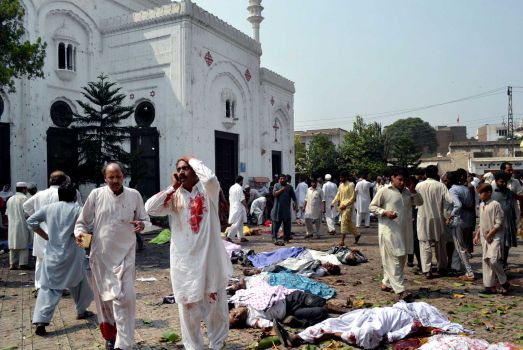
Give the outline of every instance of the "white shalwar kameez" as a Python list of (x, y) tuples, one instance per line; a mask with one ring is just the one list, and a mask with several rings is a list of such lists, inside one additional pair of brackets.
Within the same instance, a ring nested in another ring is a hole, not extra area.
[(321, 188), (316, 188), (310, 187), (307, 192), (305, 202), (305, 214), (304, 214), (306, 229), (306, 237), (313, 235), (318, 238), (320, 233), (322, 208), (325, 202), (323, 192)]
[(431, 272), (432, 266), (432, 253), (431, 242), (434, 242), (438, 269), (441, 270), (446, 270), (447, 266), (446, 241), (443, 236), (445, 229), (444, 204), (453, 204), (452, 198), (445, 184), (430, 178), (417, 184), (416, 191), (419, 192), (423, 199), (423, 205), (418, 209), (417, 220), (417, 231), (420, 247), (421, 264), (423, 273)]
[(10, 254), (10, 265), (28, 265), (29, 252), (28, 247), (32, 240), (31, 237), (32, 235), (26, 223), (26, 215), (23, 209), (23, 203), (27, 200), (27, 196), (23, 193), (17, 191), (16, 194), (8, 199), (6, 206), (6, 214), (8, 217), (8, 246)]
[(245, 197), (242, 186), (236, 183), (230, 187), (229, 192), (229, 206), (230, 204), (229, 213), (228, 224), (230, 225), (228, 235), (229, 238), (235, 238), (236, 236), (240, 239), (244, 238), (243, 229), (243, 224), (246, 220), (246, 211), (245, 207), (241, 201), (245, 201)]
[[(179, 308), (182, 341), (187, 350), (200, 350), (205, 349), (201, 332), (201, 320), (206, 323), (210, 349), (221, 349), (228, 334), (229, 328), (227, 298), (225, 291), (229, 278), (232, 274), (232, 266), (220, 237), (220, 224), (218, 214), (218, 194), (220, 186), (215, 174), (199, 160), (192, 158), (189, 163), (199, 179), (190, 192), (182, 187), (175, 190), (172, 186), (150, 198), (146, 203), (146, 209), (149, 214), (155, 216), (168, 215), (172, 234), (170, 252), (171, 260), (171, 277), (174, 295)], [(216, 293), (216, 301), (210, 300), (210, 293)]]
[(355, 345), (364, 349), (376, 349), (384, 338), (390, 343), (400, 340), (416, 330), (421, 326), (441, 329), (447, 333), (456, 334), (464, 332), (471, 333), (471, 331), (465, 329), (459, 324), (453, 323), (435, 307), (424, 302), (407, 303), (401, 301), (390, 307), (385, 307), (353, 310), (336, 318), (329, 318), (300, 332), (298, 336), (306, 343), (313, 343), (321, 339), (324, 335), (340, 333), (342, 340), (351, 345)]
[(33, 324), (42, 323), (46, 325), (50, 323), (55, 309), (61, 298), (64, 289), (69, 288), (75, 302), (77, 315), (82, 315), (93, 300), (93, 294), (89, 284), (84, 263), (85, 251), (76, 244), (73, 234), (75, 223), (82, 208), (76, 203), (71, 203), (63, 202), (52, 203), (40, 209), (27, 219), (27, 224), (34, 229), (38, 228), (42, 222), (46, 222), (48, 228), (47, 232), (49, 240), (45, 254), (42, 260), (41, 287), (38, 294), (32, 320)]
[[(370, 211), (377, 216), (379, 221), (378, 229), (379, 231), (379, 245), (384, 273), (382, 284), (393, 289), (395, 293), (400, 293), (405, 290), (404, 281), (404, 274), (403, 272), (407, 254), (413, 254), (413, 244), (412, 229), (408, 229), (412, 226), (412, 206), (415, 205), (419, 206), (424, 205), (422, 198), (419, 193), (414, 194), (405, 188), (401, 191), (393, 186), (387, 186), (378, 191), (370, 204)], [(394, 211), (398, 216), (393, 220), (383, 215), (387, 211)]]
[(335, 232), (335, 221), (338, 214), (337, 210), (335, 206), (331, 208), (331, 204), (335, 197), (338, 189), (336, 184), (330, 181), (326, 181), (323, 185), (322, 189), (324, 194), (325, 201), (327, 205), (326, 206), (325, 215), (328, 232), (332, 233)]
[[(59, 202), (58, 191), (59, 186), (53, 185), (46, 189), (38, 192), (24, 203), (24, 210), (28, 217), (30, 216), (43, 207), (51, 203)], [(35, 273), (35, 288), (39, 289), (41, 285), (40, 281), (41, 269), (41, 262), (44, 256), (47, 244), (47, 241), (42, 238), (38, 234), (34, 233), (33, 242), (33, 254), (36, 258)], [(76, 202), (82, 207), (82, 203), (80, 194), (77, 190), (77, 197)], [(41, 222), (40, 226), (43, 231), (47, 233), (47, 226), (45, 222)]]
[(370, 190), (373, 184), (365, 179), (363, 179), (357, 183), (355, 187), (356, 195), (356, 201), (355, 205), (356, 211), (356, 227), (360, 227), (362, 221), (363, 219), (365, 223), (365, 227), (370, 227), (370, 214), (369, 207), (371, 200), (370, 194)]
[(304, 204), (308, 188), (307, 182), (303, 181), (297, 185), (295, 193), (298, 206), (298, 210), (296, 214), (296, 219), (300, 220), (304, 219)]
[(145, 228), (150, 226), (150, 219), (145, 211), (143, 201), (139, 192), (133, 189), (124, 187), (123, 192), (116, 196), (109, 186), (93, 189), (88, 197), (76, 224), (74, 232), (77, 237), (82, 233), (89, 232), (91, 227), (93, 234), (91, 243), (90, 264), (92, 276), (92, 286), (97, 309), (97, 314), (103, 339), (115, 341), (115, 348), (125, 349), (132, 349), (134, 336), (135, 318), (135, 307), (136, 297), (134, 288), (136, 235), (131, 221), (143, 221)]
[(257, 224), (257, 225), (261, 225), (263, 224), (264, 214), (265, 209), (267, 200), (266, 197), (263, 196), (256, 199), (252, 202), (250, 210), (250, 214), (256, 218)]

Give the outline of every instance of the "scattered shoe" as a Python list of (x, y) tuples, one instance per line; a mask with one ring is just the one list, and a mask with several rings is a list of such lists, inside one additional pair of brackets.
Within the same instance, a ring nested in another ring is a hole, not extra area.
[(35, 334), (41, 336), (45, 336), (47, 333), (45, 326), (45, 324), (41, 323), (37, 323), (36, 326)]
[(78, 314), (76, 317), (77, 320), (80, 320), (89, 318), (94, 316), (95, 314), (92, 312), (88, 310), (87, 310), (82, 313), (83, 314)]
[(511, 284), (508, 281), (502, 285), (501, 286), (501, 294), (503, 295), (507, 295), (510, 291)]
[(114, 341), (106, 340), (106, 350), (115, 350), (114, 346), (115, 344), (115, 342)]
[(381, 291), (386, 292), (393, 292), (393, 289), (392, 288), (387, 286), (383, 284), (381, 286)]

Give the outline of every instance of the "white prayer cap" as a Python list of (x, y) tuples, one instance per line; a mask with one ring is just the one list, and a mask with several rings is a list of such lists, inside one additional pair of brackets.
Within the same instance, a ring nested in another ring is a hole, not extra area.
[(17, 182), (16, 185), (16, 187), (27, 188), (27, 183), (25, 182)]
[(325, 179), (326, 181), (330, 181), (332, 177), (331, 176), (330, 174), (326, 174), (325, 177)]

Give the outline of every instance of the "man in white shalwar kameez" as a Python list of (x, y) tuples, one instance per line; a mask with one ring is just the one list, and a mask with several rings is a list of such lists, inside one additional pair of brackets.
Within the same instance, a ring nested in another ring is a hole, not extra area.
[[(86, 309), (93, 300), (93, 294), (89, 284), (84, 263), (85, 250), (76, 245), (73, 233), (75, 224), (81, 210), (80, 206), (76, 203), (76, 189), (70, 184), (64, 184), (58, 189), (59, 201), (45, 206), (27, 219), (27, 223), (34, 231), (48, 242), (45, 255), (42, 261), (41, 286), (37, 298), (32, 321), (36, 328), (35, 334), (43, 336), (47, 333), (45, 327), (51, 322), (54, 311), (62, 296), (64, 289), (68, 288), (75, 302), (76, 308), (76, 319), (83, 319), (95, 315)], [(40, 226), (41, 222), (46, 222), (48, 231), (42, 230)]]
[(136, 237), (146, 226), (150, 226), (150, 219), (145, 211), (142, 197), (138, 191), (123, 186), (124, 176), (121, 166), (117, 163), (109, 163), (104, 167), (103, 174), (107, 186), (94, 189), (89, 195), (78, 219), (74, 231), (78, 243), (82, 242), (86, 234), (92, 229), (92, 236), (90, 258), (90, 265), (92, 276), (92, 285), (102, 337), (106, 340), (106, 349), (117, 348), (127, 350), (133, 347), (135, 320), (135, 307), (136, 297), (134, 288)]
[(408, 179), (408, 174), (404, 169), (394, 170), (391, 180), (391, 185), (380, 189), (374, 197), (370, 205), (371, 212), (377, 216), (379, 221), (378, 229), (379, 233), (379, 245), (384, 273), (381, 288), (384, 291), (393, 291), (401, 296), (406, 297), (404, 279), (404, 268), (408, 254), (413, 254), (413, 245), (412, 230), (408, 228), (412, 226), (412, 205), (422, 206), (423, 201), (419, 193), (418, 194), (412, 186), (410, 189), (405, 188), (405, 183)]
[(266, 195), (264, 195), (254, 200), (251, 205), (250, 210), (250, 215), (254, 217), (257, 224), (258, 225), (262, 225), (264, 221), (264, 216), (267, 200)]
[(24, 213), (23, 206), (24, 202), (27, 201), (27, 184), (24, 182), (18, 182), (16, 185), (16, 193), (7, 200), (6, 207), (6, 214), (8, 218), (8, 236), (9, 258), (10, 270), (15, 270), (19, 268), (25, 270), (29, 268), (28, 264), (29, 260), (29, 245), (32, 240), (31, 233), (26, 224), (26, 214)]
[(244, 236), (243, 231), (243, 225), (246, 220), (246, 214), (247, 208), (246, 204), (245, 195), (242, 186), (243, 180), (243, 176), (238, 176), (235, 181), (235, 184), (230, 187), (229, 192), (229, 215), (228, 222), (230, 226), (228, 229), (228, 241), (232, 241), (232, 238), (238, 237), (240, 240), (240, 242), (247, 242), (247, 240)]
[(434, 243), (438, 269), (440, 274), (446, 274), (447, 268), (447, 261), (446, 242), (444, 235), (446, 220), (444, 213), (444, 204), (453, 204), (452, 198), (445, 184), (439, 181), (438, 170), (436, 166), (431, 165), (426, 168), (426, 173), (427, 179), (419, 183), (416, 187), (416, 191), (420, 193), (424, 204), (418, 209), (417, 220), (417, 231), (420, 247), (420, 251), (422, 270), (427, 279), (432, 278), (432, 252), (431, 243)]
[(371, 200), (370, 194), (370, 190), (373, 184), (367, 180), (367, 176), (365, 173), (355, 187), (356, 197), (355, 209), (356, 207), (356, 227), (360, 227), (363, 219), (365, 223), (365, 227), (370, 227), (370, 216), (369, 207)]
[(338, 189), (336, 184), (331, 181), (332, 177), (330, 174), (326, 174), (325, 177), (326, 182), (323, 185), (322, 189), (324, 194), (325, 202), (330, 204), (326, 206), (325, 217), (327, 226), (329, 234), (336, 234), (335, 225), (335, 221), (338, 214), (336, 207), (330, 205), (334, 199), (336, 195)]
[(150, 198), (146, 203), (146, 209), (149, 214), (155, 216), (169, 215), (171, 231), (171, 276), (173, 291), (179, 310), (182, 342), (187, 350), (205, 350), (200, 323), (205, 320), (210, 349), (217, 350), (222, 348), (227, 337), (229, 328), (229, 316), (225, 289), (232, 272), (232, 266), (223, 244), (220, 239), (220, 226), (218, 214), (218, 194), (220, 186), (216, 175), (199, 160), (185, 156), (178, 161), (176, 171), (172, 177), (172, 186)]
[(304, 219), (304, 203), (308, 188), (309, 187), (305, 181), (305, 179), (302, 179), (300, 183), (299, 182), (297, 186), (295, 192), (298, 205), (297, 208), (296, 219), (301, 221), (299, 222), (303, 224), (302, 220)]
[[(32, 215), (41, 208), (48, 204), (58, 202), (58, 187), (67, 181), (67, 176), (63, 171), (57, 170), (50, 173), (49, 184), (50, 188), (38, 192), (30, 198), (24, 203), (24, 210), (27, 215), (28, 216)], [(40, 287), (41, 263), (42, 259), (43, 259), (47, 243), (42, 237), (35, 233), (34, 235), (33, 248), (33, 254), (36, 258), (35, 273), (35, 287), (38, 291)], [(77, 190), (77, 197), (76, 202), (81, 206), (82, 204), (79, 192)], [(45, 222), (41, 222), (40, 227), (47, 233), (47, 227)]]
[(325, 212), (325, 199), (321, 187), (317, 186), (317, 180), (313, 178), (310, 180), (311, 184), (308, 190), (306, 196), (304, 204), (304, 208), (305, 216), (304, 214), (306, 229), (306, 234), (305, 239), (314, 235), (315, 238), (319, 238), (320, 235), (321, 219), (322, 214)]

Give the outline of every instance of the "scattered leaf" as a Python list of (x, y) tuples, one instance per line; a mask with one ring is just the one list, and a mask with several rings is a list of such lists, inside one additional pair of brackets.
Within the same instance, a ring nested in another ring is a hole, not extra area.
[(453, 287), (461, 287), (465, 286), (465, 284), (457, 282), (455, 282), (451, 285), (453, 285)]
[(143, 324), (151, 326), (152, 324), (153, 326), (153, 322), (149, 320), (143, 320), (143, 322), (142, 320)]
[(168, 342), (175, 343), (179, 341), (180, 339), (180, 337), (174, 332), (167, 332), (163, 334), (160, 340), (160, 342)]
[(464, 294), (460, 294), (456, 293), (452, 295), (452, 298), (455, 299), (462, 299), (466, 296)]

